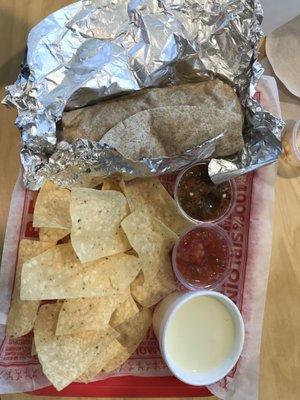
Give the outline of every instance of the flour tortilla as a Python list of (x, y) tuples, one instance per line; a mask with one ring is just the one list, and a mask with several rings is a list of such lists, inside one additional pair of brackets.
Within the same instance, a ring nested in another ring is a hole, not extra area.
[[(163, 107), (170, 107), (171, 113), (165, 121), (167, 121), (169, 144), (174, 145), (173, 134), (170, 130), (178, 108), (182, 106), (192, 106), (200, 109), (200, 116), (194, 109), (193, 114), (197, 120), (201, 117), (201, 126), (205, 130), (194, 136), (195, 141), (190, 141), (189, 145), (201, 143), (209, 137), (214, 137), (226, 128), (229, 134), (217, 147), (215, 155), (224, 156), (235, 152), (243, 147), (242, 130), (243, 114), (239, 100), (233, 89), (222, 81), (216, 79), (208, 81), (161, 88), (153, 88), (140, 91), (132, 95), (128, 95), (102, 102), (96, 105), (65, 113), (62, 120), (63, 124), (62, 139), (72, 142), (78, 138), (86, 138), (98, 141), (102, 139), (107, 132), (118, 124), (136, 114), (148, 110), (149, 119), (153, 114), (151, 110)], [(168, 154), (172, 153), (172, 149), (166, 148), (165, 141), (161, 147), (157, 147), (155, 152), (147, 153), (142, 153), (141, 149), (133, 155), (138, 156), (144, 154), (158, 154), (160, 150)], [(139, 117), (135, 117), (134, 133), (136, 136), (139, 121)], [(128, 138), (124, 134), (122, 144), (127, 147), (129, 143)], [(180, 118), (177, 113), (176, 130), (175, 134), (178, 134)], [(167, 116), (166, 112), (160, 114)], [(185, 134), (182, 128), (181, 134)], [(152, 143), (148, 139), (147, 144)], [(118, 147), (122, 150), (119, 142)], [(181, 149), (177, 147), (176, 152)], [(117, 132), (114, 136), (116, 140)], [(128, 149), (125, 154), (129, 154)]]
[(300, 65), (300, 14), (292, 20), (276, 29), (267, 36), (266, 41), (266, 52), (269, 60), (276, 75), (283, 83), (290, 92), (300, 98), (300, 75), (299, 71)]
[(144, 158), (154, 158), (164, 156), (170, 157), (179, 155), (201, 144), (205, 141), (214, 138), (224, 131), (226, 134), (217, 145), (213, 154), (215, 157), (226, 156), (237, 152), (243, 148), (242, 131), (243, 122), (239, 115), (233, 112), (222, 110), (212, 108), (204, 102), (201, 106), (192, 106), (186, 105), (174, 107), (174, 106), (163, 107), (142, 111), (133, 115), (122, 121), (109, 130), (101, 139), (100, 143), (108, 145), (114, 148), (126, 158), (133, 160), (140, 160)]

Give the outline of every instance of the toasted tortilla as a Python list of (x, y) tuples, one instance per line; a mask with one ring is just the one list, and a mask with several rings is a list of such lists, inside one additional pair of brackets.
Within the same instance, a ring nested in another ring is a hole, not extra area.
[[(64, 113), (62, 120), (63, 124), (62, 138), (72, 143), (76, 138), (86, 138), (111, 144), (125, 154), (135, 159), (144, 156), (159, 156), (181, 152), (189, 146), (195, 146), (227, 129), (227, 136), (221, 140), (216, 149), (214, 156), (223, 156), (235, 153), (243, 147), (242, 127), (243, 123), (243, 112), (238, 98), (232, 87), (221, 81), (217, 79), (203, 82), (196, 82), (174, 86), (146, 89), (133, 94), (101, 102), (92, 106)], [(196, 107), (184, 110), (184, 117), (181, 117), (182, 111), (177, 111), (183, 106)], [(157, 115), (152, 109), (165, 108)], [(186, 127), (192, 134), (188, 136), (184, 129)], [(108, 131), (118, 126), (115, 130), (106, 135)], [(154, 136), (151, 128), (156, 128)], [(129, 131), (129, 125), (135, 130)], [(156, 129), (161, 125), (162, 130)], [(186, 144), (183, 138), (188, 139)], [(188, 120), (192, 125), (186, 124)], [(184, 147), (179, 146), (180, 142)], [(134, 119), (129, 119), (135, 115)]]
[(120, 122), (108, 131), (101, 139), (100, 143), (113, 147), (126, 158), (133, 160), (140, 160), (144, 158), (156, 158), (164, 156), (170, 157), (179, 155), (195, 147), (200, 145), (208, 139), (213, 139), (223, 132), (225, 133), (224, 137), (220, 139), (213, 154), (214, 157), (225, 156), (235, 153), (243, 148), (243, 139), (242, 135), (243, 121), (238, 114), (225, 110), (214, 109), (204, 103), (200, 106), (188, 106), (190, 105), (161, 107), (143, 111), (135, 114)]

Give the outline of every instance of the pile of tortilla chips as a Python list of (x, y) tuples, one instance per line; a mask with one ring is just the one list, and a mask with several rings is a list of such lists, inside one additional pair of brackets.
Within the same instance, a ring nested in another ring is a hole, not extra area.
[[(45, 374), (59, 391), (75, 380), (90, 382), (100, 371), (111, 372), (121, 366), (136, 349), (145, 336), (152, 322), (152, 312), (149, 308), (175, 289), (169, 254), (179, 232), (187, 227), (187, 222), (179, 213), (173, 200), (158, 180), (152, 178), (121, 182), (108, 179), (104, 181), (101, 189), (75, 188), (71, 191), (60, 188), (51, 182), (46, 182), (39, 193), (35, 207), (33, 225), (39, 227), (40, 241), (22, 240), (19, 246), (19, 254), (13, 296), (7, 323), (7, 337), (16, 338), (26, 334), (33, 329), (34, 333), (33, 351), (38, 357)], [(70, 234), (70, 240), (63, 244), (56, 243)], [(42, 300), (51, 301), (39, 305)]]

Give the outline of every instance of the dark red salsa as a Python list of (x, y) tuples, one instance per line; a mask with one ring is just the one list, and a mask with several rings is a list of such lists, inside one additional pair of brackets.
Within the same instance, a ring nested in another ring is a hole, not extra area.
[(186, 283), (200, 287), (208, 287), (220, 283), (229, 274), (231, 266), (231, 251), (230, 242), (226, 238), (226, 233), (220, 228), (200, 226), (191, 230), (182, 237), (174, 248), (173, 263), (175, 272), (181, 283)]
[(212, 182), (208, 174), (208, 163), (201, 163), (193, 166), (184, 173), (178, 183), (177, 192), (177, 198), (181, 207), (186, 214), (194, 220), (207, 222), (217, 220), (224, 215), (230, 206), (232, 198), (232, 189), (229, 182), (225, 182), (217, 185)]

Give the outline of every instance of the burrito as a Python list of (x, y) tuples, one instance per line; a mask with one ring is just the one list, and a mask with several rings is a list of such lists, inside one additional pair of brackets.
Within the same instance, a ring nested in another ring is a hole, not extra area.
[(213, 156), (225, 156), (236, 153), (243, 148), (243, 111), (236, 93), (230, 86), (219, 80), (215, 80), (157, 88), (146, 89), (136, 93), (101, 102), (95, 105), (76, 110), (65, 112), (62, 119), (62, 139), (71, 142), (79, 138), (88, 138), (113, 147), (126, 157), (135, 160), (147, 157), (173, 156), (178, 155), (224, 132), (224, 137), (219, 141)]

